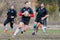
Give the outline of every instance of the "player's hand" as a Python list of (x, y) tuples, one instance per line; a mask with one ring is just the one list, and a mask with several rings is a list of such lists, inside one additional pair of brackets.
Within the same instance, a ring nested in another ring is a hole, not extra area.
[(14, 18), (14, 16), (11, 16), (11, 18)]
[(28, 16), (30, 17), (32, 15), (29, 14)]
[(45, 18), (46, 17), (42, 17), (41, 20), (44, 20)]
[(25, 13), (22, 13), (22, 15), (25, 15)]

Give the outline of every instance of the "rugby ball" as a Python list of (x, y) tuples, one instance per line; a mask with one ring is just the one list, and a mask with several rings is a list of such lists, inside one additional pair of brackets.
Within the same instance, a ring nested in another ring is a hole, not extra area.
[(29, 12), (27, 11), (23, 12), (26, 14), (23, 16), (29, 16)]

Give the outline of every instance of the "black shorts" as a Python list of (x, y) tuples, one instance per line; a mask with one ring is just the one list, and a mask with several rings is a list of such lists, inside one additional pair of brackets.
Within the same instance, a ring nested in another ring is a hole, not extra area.
[(42, 25), (47, 26), (47, 20), (45, 19), (46, 20), (36, 19), (35, 22), (40, 22), (40, 24), (44, 24)]
[(30, 19), (23, 19), (23, 18), (19, 21), (22, 22), (26, 25), (28, 25), (30, 21)]
[(4, 21), (10, 22), (14, 22), (14, 19), (10, 19), (8, 18)]
[(14, 23), (14, 19), (9, 19), (7, 18), (4, 22), (4, 26), (8, 23), (13, 24)]

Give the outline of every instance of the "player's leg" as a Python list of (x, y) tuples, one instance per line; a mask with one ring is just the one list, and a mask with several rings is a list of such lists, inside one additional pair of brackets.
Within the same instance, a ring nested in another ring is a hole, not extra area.
[(24, 25), (23, 21), (22, 23), (21, 21), (17, 28), (14, 34), (15, 37), (16, 35), (19, 31), (20, 28), (21, 30)]
[(28, 25), (25, 25), (24, 27), (24, 31), (25, 33), (28, 28)]
[(13, 25), (14, 21), (11, 21), (10, 24), (11, 30), (13, 30)]
[(7, 25), (5, 24), (9, 23), (8, 19), (6, 19), (4, 23), (4, 32), (7, 32), (8, 28), (7, 30)]
[(29, 18), (28, 20), (24, 20), (24, 32), (26, 32), (26, 30), (27, 30), (29, 26), (28, 27), (30, 20)]
[(34, 29), (34, 32), (31, 34), (34, 35), (36, 34), (37, 23), (36, 21), (33, 25)]
[(38, 32), (38, 28), (40, 27), (40, 22), (37, 23), (36, 32)]
[(24, 25), (21, 29), (21, 34), (23, 34), (24, 30)]
[(35, 22), (34, 27), (34, 32), (31, 34), (34, 35), (38, 32), (39, 25), (40, 27), (40, 22)]
[(40, 26), (42, 27), (42, 31), (45, 32), (46, 32), (45, 29), (47, 27), (43, 26), (46, 24), (46, 20), (44, 20), (40, 21), (41, 25)]
[(15, 33), (13, 32), (14, 30), (13, 25), (14, 21), (11, 21), (10, 24), (11, 30), (11, 34)]
[(47, 23), (45, 19), (43, 22), (43, 32), (46, 32)]

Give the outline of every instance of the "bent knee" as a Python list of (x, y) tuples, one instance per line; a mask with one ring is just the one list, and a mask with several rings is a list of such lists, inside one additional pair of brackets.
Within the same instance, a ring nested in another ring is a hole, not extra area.
[(18, 26), (20, 28), (24, 26), (24, 23), (22, 22), (20, 22)]

